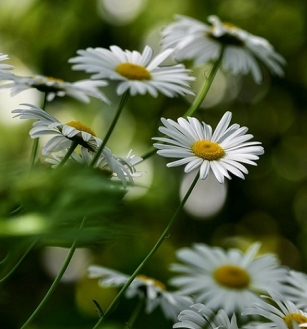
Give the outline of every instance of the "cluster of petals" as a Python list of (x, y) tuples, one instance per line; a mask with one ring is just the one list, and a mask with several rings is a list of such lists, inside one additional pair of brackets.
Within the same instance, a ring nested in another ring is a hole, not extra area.
[(50, 77), (41, 75), (29, 76), (20, 76), (13, 74), (8, 75), (0, 73), (0, 79), (10, 81), (1, 85), (0, 88), (11, 89), (11, 96), (14, 96), (25, 90), (33, 88), (46, 93), (48, 101), (52, 101), (56, 96), (58, 97), (69, 96), (87, 104), (90, 100), (89, 96), (99, 99), (105, 103), (110, 104), (110, 102), (104, 94), (97, 88), (106, 86), (108, 84), (106, 81), (98, 80), (94, 81), (89, 79), (77, 81), (73, 83)]
[(53, 135), (43, 146), (42, 155), (46, 156), (53, 152), (57, 152), (66, 149), (70, 147), (74, 139), (78, 139), (80, 142), (79, 144), (93, 151), (97, 150), (101, 141), (99, 138), (88, 132), (80, 130), (72, 126), (62, 123), (53, 116), (36, 106), (29, 104), (20, 104), (29, 108), (23, 109), (16, 109), (11, 112), (16, 115), (13, 117), (18, 117), (21, 119), (34, 119), (38, 120), (33, 123), (33, 127), (29, 133), (32, 139), (36, 138)]
[[(241, 127), (237, 124), (230, 125), (232, 114), (226, 111), (213, 133), (211, 126), (193, 117), (183, 118), (178, 118), (177, 122), (170, 119), (161, 118), (161, 120), (164, 126), (160, 127), (159, 131), (167, 137), (154, 137), (153, 139), (161, 143), (154, 143), (154, 147), (158, 149), (157, 153), (163, 157), (172, 158), (179, 158), (179, 160), (168, 163), (167, 166), (170, 167), (185, 165), (184, 171), (187, 173), (199, 168), (200, 179), (206, 179), (211, 169), (219, 183), (223, 183), (225, 177), (231, 179), (229, 172), (243, 179), (248, 172), (247, 168), (241, 163), (252, 165), (257, 165), (254, 161), (259, 159), (259, 155), (265, 153), (260, 142), (246, 142), (254, 136), (247, 133), (248, 127)], [(205, 141), (210, 143), (214, 143), (223, 151), (223, 155), (216, 159), (209, 160), (194, 153), (192, 146), (199, 141)]]
[[(171, 319), (175, 321), (180, 311), (190, 306), (193, 302), (192, 298), (183, 295), (177, 292), (173, 292), (167, 291), (163, 285), (157, 280), (141, 275), (136, 277), (127, 289), (125, 293), (127, 298), (131, 298), (138, 296), (141, 298), (145, 298), (146, 307), (145, 309), (146, 313), (150, 313), (158, 306), (160, 306), (166, 318)], [(130, 277), (122, 273), (102, 266), (93, 265), (88, 267), (88, 278), (99, 278), (99, 284), (105, 287), (109, 286), (114, 287), (120, 287), (124, 286)]]
[(292, 302), (298, 307), (303, 310), (307, 311), (307, 275), (306, 273), (294, 270), (289, 270), (287, 276), (285, 277), (283, 289), (282, 294), (285, 298), (286, 299)]
[(228, 23), (224, 23), (216, 16), (212, 15), (208, 17), (209, 25), (189, 17), (176, 15), (176, 21), (165, 27), (162, 31), (162, 46), (165, 48), (174, 48), (174, 56), (177, 61), (188, 60), (193, 60), (197, 66), (218, 59), (224, 47), (224, 52), (222, 60), (222, 68), (234, 74), (244, 74), (251, 73), (255, 81), (259, 84), (262, 80), (262, 73), (259, 61), (263, 63), (272, 73), (279, 76), (283, 76), (283, 71), (282, 67), (286, 64), (284, 58), (274, 50), (273, 46), (265, 39), (254, 35), (240, 28)]
[[(159, 66), (174, 51), (171, 49), (166, 49), (153, 58), (153, 49), (147, 45), (141, 53), (135, 51), (123, 50), (117, 46), (111, 46), (110, 49), (100, 48), (89, 48), (77, 51), (78, 56), (70, 59), (69, 62), (73, 64), (72, 68), (76, 70), (82, 70), (91, 74), (91, 79), (107, 79), (119, 81), (117, 88), (117, 94), (121, 95), (127, 91), (132, 95), (149, 93), (152, 97), (157, 97), (159, 92), (169, 97), (173, 97), (177, 95), (195, 94), (190, 88), (190, 84), (195, 78), (189, 75), (190, 71), (185, 69), (184, 65), (180, 64), (164, 66)], [(127, 66), (127, 74), (121, 73), (118, 69), (122, 64)]]
[(245, 315), (260, 316), (264, 318), (270, 322), (261, 322), (247, 326), (246, 329), (253, 329), (259, 326), (259, 323), (261, 323), (261, 328), (266, 329), (296, 329), (303, 328), (307, 327), (307, 313), (299, 308), (294, 303), (287, 299), (282, 295), (274, 291), (275, 290), (268, 289), (269, 293), (269, 296), (263, 296), (265, 300), (268, 300), (268, 302), (262, 301), (246, 307), (242, 314)]
[[(112, 153), (110, 149), (105, 146), (101, 154), (98, 159), (94, 165), (94, 168), (97, 168), (104, 172), (108, 175), (116, 177), (121, 180), (123, 187), (127, 187), (127, 179), (132, 186), (134, 183), (134, 177), (140, 177), (141, 173), (135, 169), (135, 165), (142, 161), (142, 158), (138, 156), (132, 155), (130, 151), (126, 157), (120, 157)], [(84, 147), (81, 147), (80, 153), (74, 151), (71, 156), (66, 163), (68, 165), (71, 163), (78, 163), (84, 166), (90, 166), (94, 159), (95, 153), (91, 151)], [(65, 156), (68, 151), (63, 149), (61, 153), (52, 153), (52, 158), (47, 158), (46, 161), (52, 164), (55, 169), (61, 162)], [(101, 145), (100, 141), (98, 147)]]
[[(14, 69), (14, 67), (10, 65), (6, 64), (0, 63), (0, 74), (4, 74), (5, 76), (9, 76), (11, 73), (7, 71), (10, 70)], [(8, 55), (1, 53), (0, 54), (0, 62), (4, 61), (9, 59)]]
[(198, 304), (191, 305), (190, 309), (183, 310), (178, 317), (179, 322), (174, 324), (173, 328), (199, 329), (207, 328), (208, 329), (215, 329), (219, 328), (228, 329), (239, 329), (237, 322), (237, 319), (234, 313), (230, 319), (225, 311), (221, 308), (216, 314), (209, 308), (205, 305), (200, 303), (196, 303)]
[[(198, 243), (191, 248), (183, 248), (178, 250), (176, 254), (181, 263), (171, 264), (171, 270), (181, 274), (172, 278), (169, 282), (178, 288), (183, 294), (193, 296), (195, 302), (199, 302), (204, 304), (211, 309), (215, 311), (222, 309), (228, 314), (243, 311), (245, 308), (261, 301), (259, 293), (265, 293), (268, 289), (272, 289), (277, 292), (281, 292), (283, 279), (286, 275), (286, 269), (280, 266), (277, 258), (271, 254), (266, 254), (261, 256), (257, 256), (260, 247), (260, 243), (254, 243), (244, 254), (241, 250), (233, 248), (226, 251), (218, 247), (210, 247), (204, 244)], [(223, 270), (223, 282), (216, 275), (218, 270)], [(240, 285), (243, 276), (244, 284)], [(234, 284), (237, 281), (238, 285)]]

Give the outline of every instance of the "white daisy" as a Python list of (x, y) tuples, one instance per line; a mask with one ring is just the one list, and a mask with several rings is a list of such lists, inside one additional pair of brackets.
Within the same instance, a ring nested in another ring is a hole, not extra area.
[(225, 310), (228, 314), (242, 310), (247, 306), (259, 301), (260, 300), (259, 293), (264, 293), (269, 289), (279, 292), (285, 275), (285, 269), (281, 268), (276, 257), (270, 254), (257, 257), (256, 255), (260, 247), (260, 243), (255, 243), (244, 253), (237, 249), (231, 249), (227, 251), (217, 247), (210, 247), (204, 244), (195, 244), (192, 249), (188, 248), (180, 249), (177, 253), (177, 258), (184, 264), (173, 264), (170, 268), (174, 271), (183, 273), (179, 276), (171, 279), (171, 284), (179, 288), (182, 293), (186, 295), (192, 295), (196, 302), (200, 302), (205, 304), (210, 308), (215, 311), (221, 308)]
[[(131, 150), (126, 158), (122, 158), (117, 156), (113, 154), (109, 148), (105, 146), (103, 150), (94, 167), (98, 168), (104, 172), (108, 176), (113, 177), (111, 176), (117, 177), (121, 180), (124, 187), (128, 186), (127, 185), (127, 177), (132, 186), (134, 183), (133, 178), (141, 176), (140, 172), (136, 171), (134, 166), (138, 163), (142, 161), (142, 158), (131, 154)], [(90, 166), (94, 158), (95, 154), (86, 148), (81, 146), (80, 154), (76, 152), (73, 152), (70, 158), (67, 162), (67, 164), (72, 162), (81, 164), (86, 166)], [(61, 154), (53, 153), (51, 158), (47, 158), (46, 161), (52, 164), (54, 168), (59, 165), (65, 156), (67, 152), (67, 150), (61, 152)], [(99, 147), (101, 143), (97, 146)]]
[(298, 307), (303, 310), (307, 310), (307, 276), (305, 273), (297, 271), (291, 270), (288, 273), (287, 277), (285, 279), (285, 283), (283, 289), (282, 295), (287, 299), (291, 301)]
[(101, 139), (97, 138), (93, 130), (87, 126), (78, 121), (72, 121), (65, 124), (61, 123), (54, 117), (36, 106), (29, 104), (20, 104), (29, 107), (28, 109), (16, 109), (11, 112), (17, 114), (13, 117), (18, 117), (21, 119), (38, 119), (33, 123), (33, 127), (29, 133), (32, 139), (50, 135), (55, 135), (50, 139), (43, 145), (42, 155), (46, 156), (53, 152), (64, 150), (70, 147), (72, 142), (75, 141), (80, 145), (92, 151), (96, 150), (101, 142)]
[(111, 46), (110, 49), (98, 48), (89, 48), (76, 52), (80, 55), (68, 61), (74, 64), (72, 68), (76, 70), (83, 70), (88, 73), (92, 73), (91, 79), (98, 79), (105, 78), (119, 81), (117, 88), (117, 94), (122, 95), (125, 91), (129, 90), (131, 95), (142, 94), (149, 93), (152, 97), (157, 97), (158, 91), (169, 97), (173, 97), (177, 95), (194, 94), (190, 88), (189, 82), (196, 78), (189, 76), (190, 71), (185, 69), (182, 64), (167, 66), (159, 66), (174, 50), (168, 49), (162, 52), (153, 58), (153, 50), (147, 45), (141, 53), (134, 51), (123, 50), (116, 46)]
[[(271, 300), (267, 303), (262, 301), (248, 307), (241, 313), (244, 315), (259, 315), (265, 318), (271, 322), (266, 323), (267, 328), (276, 329), (293, 329), (303, 327), (307, 327), (307, 313), (299, 309), (295, 304), (290, 301), (285, 299), (283, 296), (276, 293), (270, 293), (270, 297), (265, 297)], [(272, 305), (272, 302), (274, 302), (276, 306)]]
[[(143, 275), (138, 275), (126, 290), (125, 294), (127, 298), (131, 298), (138, 296), (141, 298), (145, 298), (146, 307), (145, 309), (146, 313), (150, 313), (158, 306), (160, 306), (166, 318), (176, 320), (180, 311), (188, 307), (193, 303), (192, 299), (176, 292), (167, 292), (164, 284), (157, 280)], [(104, 267), (92, 265), (88, 269), (88, 278), (100, 278), (99, 283), (102, 286), (123, 287), (130, 277), (121, 273)]]
[(241, 163), (256, 165), (255, 160), (259, 159), (258, 155), (264, 154), (263, 146), (259, 146), (260, 142), (246, 142), (254, 136), (247, 133), (248, 127), (241, 127), (237, 124), (229, 125), (232, 115), (230, 112), (226, 112), (217, 126), (213, 134), (211, 126), (203, 122), (202, 125), (195, 117), (181, 118), (177, 119), (178, 123), (170, 119), (161, 118), (164, 127), (159, 128), (160, 132), (168, 137), (154, 137), (153, 139), (162, 142), (153, 144), (158, 150), (157, 153), (162, 156), (172, 158), (179, 158), (179, 160), (166, 164), (170, 167), (186, 165), (184, 171), (188, 173), (199, 167), (200, 179), (206, 179), (211, 169), (220, 184), (224, 182), (224, 177), (231, 179), (229, 172), (243, 179), (248, 170)]
[(81, 80), (73, 83), (67, 82), (63, 80), (45, 76), (40, 75), (36, 75), (32, 77), (24, 77), (11, 74), (3, 77), (4, 80), (13, 81), (6, 84), (1, 85), (0, 88), (11, 88), (11, 96), (14, 96), (23, 91), (32, 88), (39, 90), (39, 91), (47, 93), (47, 100), (52, 101), (56, 96), (61, 97), (67, 95), (78, 100), (82, 102), (88, 103), (90, 101), (89, 96), (97, 98), (110, 105), (110, 103), (106, 96), (97, 88), (102, 87), (108, 84), (106, 81), (99, 80), (95, 81), (89, 80)]
[[(5, 74), (5, 77), (8, 73), (9, 75), (12, 73), (8, 72), (7, 71), (7, 70), (11, 70), (15, 68), (14, 67), (10, 65), (6, 64), (2, 64), (1, 62), (0, 67), (0, 80), (4, 78), (1, 75), (2, 73)], [(8, 55), (1, 53), (0, 54), (0, 62), (4, 61), (9, 59)]]
[(221, 309), (216, 314), (206, 306), (200, 303), (196, 303), (198, 304), (191, 305), (190, 309), (184, 310), (179, 314), (178, 318), (179, 322), (175, 323), (173, 327), (174, 328), (202, 329), (215, 329), (219, 328), (226, 329), (238, 329), (237, 321), (235, 313), (230, 319), (225, 311)]
[(176, 60), (180, 61), (188, 59), (194, 60), (196, 65), (200, 65), (212, 60), (217, 60), (220, 55), (222, 47), (225, 46), (225, 50), (222, 62), (222, 68), (234, 74), (246, 74), (250, 72), (257, 83), (260, 83), (262, 79), (262, 73), (258, 61), (262, 62), (272, 73), (282, 77), (283, 71), (282, 66), (286, 63), (283, 57), (275, 51), (272, 45), (265, 39), (251, 34), (229, 23), (224, 23), (216, 16), (209, 16), (208, 20), (212, 25), (205, 24), (197, 20), (188, 17), (177, 15), (176, 22), (170, 24), (162, 30), (162, 45), (165, 49), (170, 47), (175, 49), (174, 54)]

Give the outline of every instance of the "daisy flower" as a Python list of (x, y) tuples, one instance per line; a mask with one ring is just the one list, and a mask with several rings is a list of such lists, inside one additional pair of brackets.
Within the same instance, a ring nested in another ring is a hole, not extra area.
[(254, 136), (247, 133), (248, 127), (241, 127), (237, 124), (229, 125), (232, 115), (230, 112), (226, 112), (220, 121), (213, 134), (211, 126), (203, 122), (201, 124), (195, 117), (188, 117), (187, 120), (182, 117), (178, 119), (178, 123), (170, 119), (161, 118), (164, 127), (159, 128), (160, 132), (168, 137), (155, 137), (152, 139), (162, 142), (153, 144), (155, 148), (160, 149), (156, 152), (162, 156), (170, 158), (179, 158), (179, 160), (168, 163), (168, 167), (186, 165), (184, 171), (187, 173), (199, 168), (200, 179), (206, 179), (211, 169), (219, 183), (224, 183), (224, 177), (231, 179), (229, 172), (243, 179), (248, 170), (241, 163), (256, 165), (254, 161), (259, 159), (258, 155), (265, 153), (260, 142), (246, 142)]
[(29, 133), (32, 139), (50, 135), (55, 135), (50, 139), (43, 145), (42, 155), (46, 156), (53, 152), (64, 150), (70, 147), (72, 142), (75, 141), (80, 145), (92, 151), (95, 151), (101, 143), (101, 139), (97, 138), (93, 130), (89, 127), (78, 121), (72, 121), (65, 124), (61, 123), (54, 117), (36, 106), (29, 104), (20, 104), (28, 107), (28, 109), (16, 109), (11, 112), (17, 115), (13, 116), (22, 119), (34, 119), (38, 120), (33, 123), (33, 127)]
[(216, 16), (209, 16), (208, 20), (211, 25), (205, 24), (197, 20), (184, 16), (177, 15), (175, 22), (170, 24), (162, 30), (162, 44), (163, 48), (175, 48), (174, 56), (177, 61), (188, 60), (193, 60), (197, 66), (219, 58), (222, 47), (225, 47), (222, 63), (222, 67), (225, 71), (229, 71), (234, 74), (244, 74), (251, 73), (256, 82), (260, 83), (262, 79), (262, 74), (259, 62), (261, 62), (274, 74), (282, 77), (283, 73), (282, 66), (286, 63), (283, 57), (275, 51), (272, 45), (265, 39), (251, 34), (244, 30), (229, 23), (224, 23)]
[(238, 329), (237, 321), (235, 313), (230, 319), (225, 311), (221, 309), (216, 314), (206, 306), (200, 303), (196, 303), (198, 304), (191, 305), (189, 309), (181, 311), (178, 317), (179, 322), (175, 323), (173, 327), (174, 328), (202, 329), (204, 328), (209, 329), (215, 329), (219, 328), (226, 329)]
[[(14, 67), (10, 65), (6, 64), (2, 64), (1, 62), (0, 67), (0, 74), (2, 74), (2, 72), (6, 76), (12, 74), (9, 72), (7, 72), (7, 70), (11, 70), (15, 68)], [(8, 55), (1, 53), (0, 54), (0, 62), (4, 61), (9, 59)], [(0, 79), (2, 79), (1, 75), (0, 75)]]
[(307, 276), (305, 273), (297, 271), (291, 270), (288, 273), (287, 277), (285, 279), (285, 283), (282, 294), (285, 298), (295, 303), (295, 305), (301, 309), (306, 310), (307, 310)]
[(97, 88), (102, 87), (108, 84), (106, 81), (99, 80), (95, 81), (89, 80), (81, 80), (73, 83), (67, 82), (63, 80), (45, 76), (41, 75), (36, 75), (32, 77), (24, 77), (12, 74), (1, 77), (5, 80), (13, 81), (2, 85), (0, 88), (11, 88), (11, 96), (14, 96), (27, 89), (34, 88), (42, 92), (47, 93), (47, 100), (52, 101), (56, 96), (61, 97), (67, 95), (80, 101), (86, 103), (90, 102), (89, 96), (99, 99), (108, 104), (110, 103), (106, 96)]
[(148, 92), (152, 97), (157, 97), (158, 91), (169, 97), (173, 97), (179, 94), (181, 95), (190, 94), (194, 95), (190, 88), (189, 82), (196, 78), (189, 76), (190, 71), (185, 69), (182, 64), (167, 66), (159, 66), (174, 50), (168, 49), (162, 52), (153, 58), (153, 50), (147, 45), (142, 52), (123, 50), (116, 46), (111, 46), (110, 49), (98, 48), (88, 48), (77, 52), (78, 56), (69, 60), (69, 62), (74, 64), (72, 68), (76, 70), (83, 70), (88, 73), (92, 74), (91, 79), (100, 79), (104, 78), (119, 81), (117, 88), (117, 94), (121, 95), (128, 90), (132, 96), (139, 94), (144, 94)]
[[(182, 295), (177, 292), (168, 292), (164, 284), (157, 280), (143, 275), (138, 275), (126, 290), (125, 294), (128, 299), (137, 296), (141, 298), (145, 298), (146, 307), (145, 308), (146, 313), (151, 313), (156, 307), (160, 306), (166, 318), (176, 320), (179, 313), (182, 310), (189, 307), (193, 302), (191, 298)], [(128, 281), (130, 277), (117, 271), (112, 270), (104, 267), (94, 265), (88, 267), (88, 278), (100, 278), (99, 283), (101, 286), (118, 287), (122, 287)]]
[[(270, 293), (270, 297), (266, 297), (271, 301), (268, 303), (262, 301), (248, 307), (242, 313), (242, 315), (259, 315), (265, 318), (271, 322), (265, 323), (267, 328), (276, 329), (292, 329), (304, 327), (307, 327), (307, 313), (299, 309), (295, 304), (290, 301), (285, 299), (283, 296), (276, 293)], [(273, 301), (276, 306), (272, 305)]]
[(179, 276), (171, 279), (171, 284), (179, 288), (182, 293), (186, 295), (192, 295), (196, 302), (204, 303), (213, 310), (224, 309), (227, 314), (243, 310), (246, 306), (251, 305), (260, 300), (259, 293), (264, 293), (269, 289), (273, 289), (277, 292), (281, 290), (282, 282), (286, 273), (285, 269), (279, 267), (277, 259), (273, 255), (269, 254), (257, 257), (256, 255), (260, 247), (260, 243), (255, 243), (244, 253), (237, 249), (231, 249), (227, 251), (217, 247), (210, 247), (204, 244), (195, 244), (192, 249), (188, 248), (180, 249), (177, 253), (177, 258), (184, 264), (174, 264), (170, 267), (173, 271), (183, 273)]
[[(142, 158), (131, 154), (131, 150), (128, 154), (126, 158), (124, 158), (114, 155), (108, 147), (104, 147), (102, 153), (97, 161), (93, 167), (100, 169), (110, 177), (118, 177), (121, 181), (124, 187), (128, 186), (127, 185), (127, 179), (129, 180), (130, 184), (134, 184), (133, 178), (141, 176), (140, 172), (136, 171), (134, 166), (138, 163), (142, 161)], [(74, 163), (78, 163), (85, 166), (90, 166), (94, 158), (95, 154), (85, 147), (81, 147), (80, 154), (74, 151), (69, 159), (65, 164)], [(59, 165), (65, 156), (68, 150), (64, 150), (61, 154), (53, 153), (51, 158), (47, 158), (46, 161), (52, 164), (54, 168)], [(100, 142), (98, 146), (100, 146)]]

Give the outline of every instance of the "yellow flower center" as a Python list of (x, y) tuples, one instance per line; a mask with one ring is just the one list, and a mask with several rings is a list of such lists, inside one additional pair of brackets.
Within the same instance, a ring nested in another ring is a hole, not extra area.
[(63, 83), (64, 81), (64, 80), (52, 77), (46, 77), (47, 79), (48, 80), (52, 82), (54, 82)]
[(234, 265), (225, 265), (216, 269), (214, 273), (214, 278), (218, 284), (219, 284), (227, 288), (234, 289), (242, 289), (247, 288), (250, 282), (250, 278), (249, 275), (244, 269)]
[(130, 80), (149, 80), (151, 79), (151, 75), (149, 71), (144, 67), (143, 66), (131, 63), (120, 63), (116, 68), (116, 72)]
[(305, 323), (307, 323), (307, 317), (304, 316), (304, 315), (296, 313), (294, 313), (286, 315), (283, 319), (284, 320), (286, 324), (289, 329), (293, 329), (293, 321), (294, 321), (299, 325)]
[(89, 127), (78, 121), (71, 121), (65, 124), (72, 127), (73, 127), (80, 131), (86, 132), (92, 135), (92, 136), (96, 136), (95, 132)]
[(166, 290), (166, 286), (161, 282), (155, 279), (148, 277), (144, 275), (138, 275), (137, 278), (138, 279), (147, 283), (150, 282), (156, 287), (159, 288), (164, 291)]
[(234, 24), (227, 22), (223, 22), (222, 24), (228, 29), (236, 29), (237, 28)]
[(33, 87), (42, 92), (56, 92), (63, 89), (64, 88), (58, 85), (52, 85), (48, 86), (46, 80), (52, 82), (60, 84), (64, 83), (64, 80), (51, 77), (48, 77), (34, 76), (35, 82), (33, 83)]
[(223, 149), (219, 144), (206, 140), (199, 140), (194, 143), (191, 148), (194, 154), (199, 157), (205, 160), (211, 161), (220, 159), (221, 158), (225, 155), (225, 153)]
[[(244, 41), (235, 35), (234, 35), (228, 31), (225, 32), (225, 33), (220, 36), (214, 36), (213, 33), (214, 32), (210, 32), (206, 35), (209, 37), (216, 40), (225, 45), (231, 45), (240, 47), (244, 47)], [(225, 22), (222, 23), (225, 28), (229, 30), (233, 30), (238, 29), (238, 27), (231, 23)], [(214, 30), (214, 27), (212, 27), (212, 31)]]
[(45, 79), (51, 82), (55, 82), (62, 83), (64, 82), (64, 80), (48, 76), (43, 76), (45, 77), (36, 76), (35, 74), (34, 79), (37, 79), (40, 83), (41, 81), (41, 83), (45, 81)]

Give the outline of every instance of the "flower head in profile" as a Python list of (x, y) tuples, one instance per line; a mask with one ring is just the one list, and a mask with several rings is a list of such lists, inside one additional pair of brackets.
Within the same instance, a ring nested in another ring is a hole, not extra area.
[(73, 121), (63, 124), (50, 114), (35, 106), (30, 104), (20, 104), (29, 107), (26, 109), (16, 109), (11, 112), (17, 115), (13, 116), (22, 119), (34, 119), (38, 120), (33, 123), (33, 127), (29, 133), (32, 139), (47, 136), (52, 136), (43, 146), (42, 155), (47, 156), (52, 152), (56, 152), (64, 150), (70, 147), (73, 141), (77, 142), (80, 145), (92, 151), (96, 151), (101, 141), (96, 135), (94, 131), (89, 127), (78, 121)]
[(123, 50), (117, 46), (111, 46), (110, 49), (98, 48), (89, 48), (76, 52), (80, 55), (68, 61), (74, 64), (72, 68), (76, 70), (83, 70), (88, 73), (92, 74), (91, 79), (107, 79), (119, 81), (117, 88), (117, 94), (121, 95), (128, 90), (132, 96), (147, 93), (156, 98), (159, 92), (169, 97), (173, 97), (177, 95), (194, 94), (190, 88), (189, 82), (196, 79), (188, 75), (191, 72), (185, 68), (182, 64), (166, 66), (159, 66), (172, 53), (172, 49), (167, 49), (153, 58), (153, 50), (147, 45), (142, 52)]
[(221, 22), (217, 16), (209, 16), (208, 20), (211, 25), (205, 24), (197, 20), (188, 17), (177, 15), (176, 21), (163, 29), (162, 34), (162, 45), (165, 49), (170, 47), (175, 49), (174, 54), (176, 60), (180, 61), (189, 59), (194, 61), (197, 66), (219, 58), (222, 48), (225, 48), (222, 61), (222, 67), (225, 71), (229, 71), (234, 74), (244, 74), (251, 73), (255, 81), (259, 84), (262, 80), (262, 74), (259, 62), (262, 62), (274, 75), (283, 76), (283, 71), (282, 67), (285, 63), (284, 58), (274, 50), (273, 46), (265, 39), (254, 35), (232, 24)]
[(298, 329), (303, 327), (307, 327), (307, 313), (298, 308), (295, 304), (288, 300), (283, 296), (277, 293), (273, 292), (268, 296), (264, 297), (270, 301), (267, 303), (262, 300), (262, 301), (248, 307), (241, 313), (244, 315), (257, 315), (265, 318), (271, 322), (265, 322), (266, 329)]
[(174, 328), (202, 329), (204, 328), (209, 329), (216, 329), (220, 328), (225, 329), (239, 329), (237, 322), (236, 316), (234, 313), (230, 319), (226, 312), (221, 308), (216, 314), (210, 309), (206, 306), (200, 303), (196, 303), (198, 304), (191, 305), (189, 309), (181, 311), (178, 317), (179, 322), (175, 323), (173, 327)]
[[(145, 309), (146, 313), (151, 313), (156, 307), (160, 306), (166, 318), (171, 319), (175, 321), (180, 311), (188, 307), (193, 303), (192, 299), (176, 292), (170, 292), (166, 290), (166, 286), (161, 282), (155, 279), (142, 275), (138, 275), (133, 281), (127, 289), (125, 294), (127, 298), (131, 298), (138, 296), (141, 298), (145, 298), (146, 307)], [(129, 280), (129, 276), (113, 270), (103, 267), (94, 265), (88, 267), (88, 278), (100, 278), (99, 283), (101, 286), (118, 287), (122, 287)]]
[(61, 97), (66, 95), (85, 103), (88, 103), (90, 100), (89, 96), (99, 99), (104, 102), (108, 104), (110, 103), (106, 96), (97, 88), (99, 87), (103, 87), (109, 84), (105, 81), (99, 80), (95, 81), (89, 80), (81, 80), (73, 83), (67, 82), (63, 80), (45, 76), (41, 75), (37, 75), (30, 77), (24, 77), (12, 74), (0, 77), (4, 80), (12, 81), (5, 84), (1, 85), (1, 88), (11, 88), (11, 95), (14, 96), (23, 91), (29, 89), (34, 88), (38, 90), (47, 94), (47, 100), (52, 101), (56, 96)]
[[(125, 158), (114, 155), (109, 148), (105, 146), (102, 152), (94, 166), (94, 168), (98, 168), (108, 176), (111, 177), (116, 177), (121, 180), (123, 186), (126, 187), (127, 185), (127, 179), (133, 186), (134, 182), (133, 177), (140, 177), (141, 173), (136, 170), (135, 167), (136, 164), (142, 161), (142, 158), (131, 154), (131, 150)], [(75, 150), (71, 155), (66, 164), (74, 163), (78, 163), (84, 166), (89, 166), (91, 165), (95, 155), (95, 152), (90, 151), (88, 148), (82, 147), (79, 154)], [(53, 153), (51, 158), (47, 158), (46, 161), (52, 164), (54, 168), (58, 166), (66, 155), (67, 151), (68, 150), (64, 150), (60, 153)], [(100, 141), (98, 147), (99, 147), (101, 143)]]
[[(10, 70), (14, 69), (14, 67), (10, 65), (6, 64), (0, 63), (0, 74), (2, 74), (6, 75), (5, 76), (13, 74), (7, 71)], [(4, 61), (9, 59), (8, 55), (1, 53), (0, 54), (0, 62)], [(0, 79), (1, 79), (1, 75), (0, 75)]]
[(168, 163), (168, 167), (186, 165), (184, 171), (187, 173), (199, 168), (200, 179), (206, 179), (211, 169), (220, 184), (224, 182), (224, 177), (231, 179), (229, 172), (243, 179), (248, 172), (243, 164), (257, 165), (254, 161), (259, 159), (258, 156), (264, 153), (263, 147), (259, 145), (261, 142), (246, 142), (254, 136), (247, 133), (248, 127), (240, 127), (237, 123), (229, 126), (232, 114), (230, 112), (226, 112), (220, 121), (213, 134), (211, 126), (205, 123), (201, 123), (194, 117), (180, 118), (176, 122), (170, 119), (161, 118), (164, 127), (159, 127), (159, 131), (167, 137), (154, 137), (153, 139), (162, 143), (155, 143), (154, 146), (158, 149), (157, 153), (163, 157), (174, 158), (178, 158), (179, 160)]
[(212, 310), (224, 309), (227, 314), (243, 310), (246, 306), (253, 305), (261, 300), (259, 293), (265, 293), (270, 289), (279, 292), (286, 272), (284, 268), (280, 267), (276, 258), (272, 254), (267, 254), (258, 257), (256, 256), (261, 244), (255, 243), (244, 253), (237, 249), (230, 249), (227, 251), (217, 247), (210, 247), (204, 244), (196, 244), (191, 248), (183, 248), (178, 251), (176, 256), (183, 264), (173, 264), (170, 269), (181, 274), (171, 279), (170, 283), (179, 288), (182, 293), (186, 295), (192, 295), (196, 301), (204, 304)]

